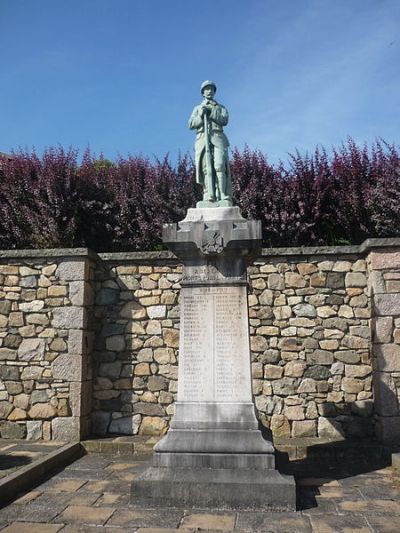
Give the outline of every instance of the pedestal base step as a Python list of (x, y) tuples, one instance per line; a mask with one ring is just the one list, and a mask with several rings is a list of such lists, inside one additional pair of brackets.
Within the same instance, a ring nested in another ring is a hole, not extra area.
[(153, 455), (153, 467), (181, 468), (191, 468), (234, 469), (243, 468), (241, 469), (268, 470), (275, 469), (275, 458), (274, 454), (253, 454), (211, 453), (159, 453), (155, 452)]
[(139, 507), (147, 506), (210, 509), (251, 509), (282, 511), (291, 511), (296, 510), (296, 489), (294, 477), (281, 475), (277, 470), (228, 469), (180, 468), (150, 467), (132, 483), (131, 492), (131, 505)]

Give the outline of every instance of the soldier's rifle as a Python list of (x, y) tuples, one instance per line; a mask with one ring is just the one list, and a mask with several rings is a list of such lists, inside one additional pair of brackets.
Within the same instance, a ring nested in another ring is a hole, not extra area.
[(215, 194), (213, 184), (213, 171), (212, 156), (210, 146), (209, 134), (208, 125), (208, 115), (205, 109), (203, 120), (204, 124), (205, 144), (206, 169), (207, 171), (207, 185), (208, 195), (210, 200), (215, 200)]

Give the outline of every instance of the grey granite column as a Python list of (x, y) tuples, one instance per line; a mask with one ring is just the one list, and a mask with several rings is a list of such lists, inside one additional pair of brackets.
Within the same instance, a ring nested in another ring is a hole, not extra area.
[(246, 266), (261, 246), (261, 224), (257, 221), (243, 219), (238, 207), (220, 208), (189, 209), (187, 217), (178, 224), (164, 225), (163, 240), (183, 262), (178, 383), (178, 394), (174, 415), (169, 432), (155, 447), (152, 467), (132, 484), (132, 502), (156, 499), (161, 504), (193, 507), (295, 509), (295, 485), (293, 479), (279, 474), (275, 469), (273, 444), (263, 439), (259, 429), (252, 397), (248, 315)]

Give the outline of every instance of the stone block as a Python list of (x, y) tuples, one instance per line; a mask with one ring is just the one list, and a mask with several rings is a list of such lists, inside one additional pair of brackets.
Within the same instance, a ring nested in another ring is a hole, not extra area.
[(299, 272), (302, 276), (305, 276), (313, 273), (317, 271), (318, 270), (316, 266), (314, 264), (310, 263), (298, 263), (297, 266), (297, 268)]
[(378, 317), (373, 320), (373, 334), (374, 342), (379, 343), (388, 343), (392, 340), (393, 326), (393, 317), (390, 316), (386, 317)]
[(45, 351), (45, 339), (29, 338), (23, 339), (23, 340), (18, 349), (18, 356), (19, 360), (24, 361), (39, 361), (43, 360)]
[(64, 339), (57, 337), (58, 338), (54, 338), (49, 347), (51, 351), (56, 352), (62, 352), (67, 350), (67, 344), (64, 340)]
[(139, 320), (145, 318), (147, 315), (146, 309), (137, 302), (135, 301), (130, 301), (123, 306), (120, 312), (120, 318), (127, 318), (133, 320)]
[(288, 361), (284, 368), (284, 372), (285, 376), (297, 378), (302, 377), (304, 373), (306, 366), (306, 364), (302, 361), (298, 361), (294, 360), (296, 361)]
[(4, 365), (0, 365), (0, 379), (4, 381), (18, 381), (19, 377), (19, 367), (17, 366)]
[(44, 307), (44, 305), (45, 305), (43, 300), (33, 300), (33, 301), (21, 303), (19, 305), (19, 310), (25, 312), (37, 312), (41, 311)]
[(6, 419), (13, 409), (13, 405), (7, 401), (0, 401), (0, 419)]
[(32, 421), (27, 421), (26, 424), (26, 428), (27, 432), (26, 437), (27, 440), (39, 440), (43, 438), (42, 429), (43, 422), (39, 420), (36, 420)]
[(316, 420), (294, 420), (292, 427), (292, 437), (295, 438), (316, 437), (317, 429), (317, 424)]
[(386, 281), (386, 288), (387, 292), (391, 293), (395, 293), (400, 292), (400, 280), (390, 280)]
[(311, 378), (315, 380), (325, 380), (329, 378), (330, 376), (330, 372), (328, 367), (320, 365), (313, 365), (309, 367), (305, 370), (304, 377), (307, 378)]
[(265, 289), (259, 296), (259, 301), (260, 305), (269, 306), (271, 306), (273, 304), (274, 294), (273, 296), (273, 291), (269, 289)]
[(264, 368), (264, 377), (267, 379), (271, 379), (273, 380), (281, 378), (284, 370), (282, 366), (267, 364), (266, 364)]
[(318, 418), (318, 436), (321, 438), (327, 438), (335, 440), (344, 440), (344, 432), (341, 424), (333, 419), (322, 417)]
[(82, 357), (78, 355), (66, 354), (59, 354), (52, 364), (52, 373), (54, 379), (59, 379), (64, 380), (69, 382), (74, 381), (82, 381)]
[(41, 378), (43, 374), (44, 370), (44, 368), (39, 366), (27, 366), (29, 367), (24, 367), (24, 368), (21, 375), (21, 380), (31, 380), (35, 381)]
[(166, 316), (166, 306), (164, 305), (150, 305), (147, 309), (147, 313), (150, 319), (156, 319), (165, 318)]
[(316, 382), (314, 379), (310, 378), (303, 378), (305, 379), (301, 380), (300, 384), (297, 390), (298, 393), (312, 393), (317, 392), (317, 387)]
[(167, 329), (163, 329), (163, 337), (164, 341), (167, 346), (167, 347), (178, 348), (179, 346), (179, 330), (171, 328), (165, 328)]
[(25, 438), (26, 433), (26, 429), (25, 425), (19, 424), (16, 422), (4, 421), (0, 421), (0, 434), (1, 438), (8, 439), (21, 439)]
[(92, 393), (92, 381), (83, 381), (81, 382), (70, 382), (70, 395), (69, 400), (71, 411), (72, 417), (80, 417), (89, 415), (91, 413)]
[(20, 287), (29, 288), (36, 288), (38, 283), (38, 278), (35, 276), (28, 276), (20, 279), (19, 284)]
[[(34, 390), (31, 395), (30, 398), (30, 403), (33, 405), (37, 403), (43, 403), (47, 402), (48, 398), (47, 390), (51, 390), (49, 389), (42, 389), (40, 390)], [(29, 395), (26, 395), (28, 398), (29, 399)]]
[(52, 322), (52, 326), (56, 328), (69, 329), (86, 329), (87, 325), (87, 314), (85, 309), (81, 307), (71, 306), (64, 307), (55, 307), (52, 311), (53, 315)]
[(98, 371), (98, 375), (104, 377), (108, 377), (112, 379), (116, 379), (120, 377), (122, 365), (123, 364), (119, 361), (114, 361), (116, 362), (104, 363), (100, 364), (99, 367)]
[(135, 414), (139, 414), (151, 416), (165, 416), (165, 412), (161, 405), (152, 403), (142, 402), (138, 402), (133, 405), (133, 413)]
[(256, 336), (251, 336), (250, 341), (250, 346), (252, 351), (255, 352), (264, 352), (268, 347), (268, 341), (263, 336), (259, 335), (254, 335)]
[(71, 281), (69, 284), (69, 298), (73, 306), (78, 306), (91, 305), (93, 302), (93, 292), (89, 283), (82, 281)]
[(285, 396), (288, 395), (295, 394), (297, 386), (297, 381), (295, 378), (286, 377), (273, 381), (272, 385), (274, 394)]
[(3, 300), (1, 301), (0, 302), (0, 314), (3, 315), (7, 315), (10, 313), (11, 307), (11, 301), (7, 300)]
[(360, 355), (354, 350), (339, 350), (334, 353), (334, 355), (335, 359), (341, 362), (348, 364), (355, 364), (359, 362), (360, 360)]
[(28, 413), (31, 419), (38, 419), (42, 420), (51, 419), (55, 417), (58, 411), (51, 405), (47, 403), (37, 403), (31, 407)]
[(302, 406), (296, 405), (294, 406), (286, 406), (284, 411), (286, 416), (288, 420), (297, 421), (304, 420), (305, 418), (304, 409)]
[(140, 414), (135, 414), (135, 415), (118, 418), (111, 421), (109, 429), (109, 433), (123, 434), (128, 435), (134, 435), (138, 433), (141, 421), (142, 418)]
[(296, 316), (299, 317), (315, 318), (317, 316), (317, 312), (315, 307), (313, 305), (309, 304), (298, 304), (293, 307), (293, 311)]
[(346, 377), (360, 378), (364, 378), (372, 373), (372, 367), (368, 365), (360, 364), (362, 365), (346, 365), (345, 368), (345, 373)]
[(69, 442), (79, 441), (83, 435), (81, 429), (81, 421), (79, 417), (55, 417), (51, 422), (52, 440), (60, 441)]
[[(343, 273), (339, 272), (335, 271), (337, 272), (329, 272), (327, 273), (326, 282), (326, 286), (332, 289), (339, 289), (344, 288), (345, 284), (345, 278)], [(346, 278), (347, 280), (347, 276), (350, 274), (346, 274)]]
[(168, 388), (168, 383), (167, 379), (161, 376), (150, 376), (148, 379), (148, 383), (147, 385), (149, 390), (152, 391), (156, 391), (167, 390)]
[(325, 287), (327, 278), (327, 274), (323, 272), (318, 272), (313, 274), (312, 273), (310, 280), (310, 286), (313, 287)]
[(72, 355), (82, 355), (87, 353), (87, 346), (89, 342), (87, 333), (80, 329), (69, 329), (68, 334), (68, 353)]
[(300, 288), (302, 288), (306, 286), (306, 282), (303, 276), (293, 272), (286, 272), (285, 275), (285, 283), (287, 287)]
[(382, 251), (374, 250), (369, 255), (370, 266), (371, 270), (378, 270), (389, 269), (400, 268), (400, 252), (398, 251), (380, 250)]
[(26, 315), (26, 322), (29, 324), (33, 324), (37, 325), (46, 326), (49, 324), (49, 319), (47, 315), (43, 313), (32, 313)]
[(400, 316), (400, 293), (393, 294), (379, 294), (375, 295), (373, 304), (376, 315), (381, 316)]
[(270, 289), (277, 290), (281, 290), (285, 289), (285, 281), (283, 277), (279, 274), (275, 273), (273, 273), (268, 276), (268, 288)]
[(360, 272), (350, 272), (346, 274), (345, 283), (346, 287), (357, 287), (361, 288), (366, 287), (367, 283), (367, 279), (365, 274)]
[(326, 365), (331, 365), (333, 362), (333, 353), (329, 351), (318, 349), (307, 355), (307, 362), (311, 364)]
[(55, 275), (59, 280), (64, 281), (70, 281), (83, 280), (87, 279), (88, 275), (88, 265), (86, 259), (79, 259), (75, 260), (69, 261), (64, 261), (59, 264), (56, 270)]
[(399, 402), (398, 402), (396, 385), (392, 377), (389, 373), (376, 371), (374, 374), (373, 386), (375, 403), (374, 404), (376, 413), (382, 416), (389, 417), (399, 415)]
[(159, 436), (163, 435), (167, 432), (168, 424), (165, 419), (158, 417), (151, 417), (145, 416), (142, 420), (139, 431), (139, 435)]
[(0, 361), (10, 361), (15, 360), (17, 356), (17, 352), (14, 350), (7, 348), (0, 348)]
[(290, 425), (288, 419), (284, 415), (274, 414), (271, 418), (270, 428), (273, 434), (274, 438), (286, 438), (290, 437)]
[(377, 370), (381, 371), (392, 372), (396, 372), (400, 371), (400, 345), (394, 344), (378, 344), (373, 347), (373, 352), (376, 360)]
[(363, 390), (364, 388), (364, 382), (358, 379), (348, 377), (344, 377), (342, 381), (342, 385), (341, 387), (344, 392), (349, 393), (357, 394)]
[[(29, 404), (30, 398), (28, 394), (24, 393), (20, 394), (19, 394), (14, 397), (14, 406), (23, 409), (27, 409)], [(46, 396), (46, 401), (47, 399), (47, 394)], [(39, 391), (35, 391), (33, 392), (37, 392)]]

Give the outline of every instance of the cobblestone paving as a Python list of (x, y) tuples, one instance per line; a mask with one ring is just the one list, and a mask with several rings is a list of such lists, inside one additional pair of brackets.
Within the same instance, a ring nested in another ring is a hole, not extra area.
[(336, 475), (329, 478), (298, 478), (298, 493), (299, 511), (285, 513), (242, 511), (209, 511), (177, 509), (138, 509), (129, 503), (130, 484), (133, 479), (149, 465), (148, 458), (127, 456), (88, 454), (25, 494), (11, 504), (0, 509), (0, 533), (73, 533), (80, 532), (95, 533), (100, 531), (107, 533), (167, 533), (173, 531), (191, 532), (200, 530), (211, 531), (302, 533), (362, 533), (366, 532), (395, 533), (400, 531), (400, 476), (398, 472), (389, 468), (348, 477)]
[(51, 441), (44, 441), (36, 442), (32, 441), (0, 439), (0, 479), (4, 478), (20, 468), (30, 464), (35, 460), (40, 459), (58, 448), (62, 447), (63, 443)]

